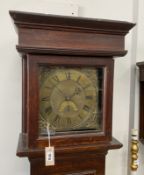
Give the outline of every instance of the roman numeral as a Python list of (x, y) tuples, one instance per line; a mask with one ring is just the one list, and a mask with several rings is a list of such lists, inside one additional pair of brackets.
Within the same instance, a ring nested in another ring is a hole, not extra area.
[(82, 76), (79, 76), (76, 81), (78, 84), (79, 82), (79, 81), (81, 77)]
[(66, 119), (68, 125), (71, 125), (71, 119), (69, 118)]
[(72, 79), (71, 78), (71, 73), (69, 72), (65, 72), (66, 78), (68, 80)]
[(85, 105), (83, 108), (83, 110), (86, 110), (84, 111), (89, 112), (90, 109), (89, 106)]
[(93, 98), (93, 96), (86, 96), (84, 97), (88, 100), (92, 100)]
[(81, 89), (78, 87), (76, 87), (75, 90), (75, 94), (78, 95), (81, 93)]
[(45, 109), (45, 113), (50, 114), (52, 111), (52, 107), (50, 106)]
[(88, 88), (88, 87), (92, 84), (88, 84), (84, 87), (82, 88), (84, 89)]
[(51, 89), (53, 88), (49, 86), (45, 86), (46, 89)]
[(45, 101), (49, 101), (49, 98), (51, 97), (47, 96), (46, 97), (42, 97), (42, 99), (40, 100)]
[(58, 115), (56, 115), (54, 119), (54, 122), (58, 122), (60, 120), (60, 116)]
[(53, 79), (53, 80), (58, 83), (60, 81), (57, 75), (51, 78)]

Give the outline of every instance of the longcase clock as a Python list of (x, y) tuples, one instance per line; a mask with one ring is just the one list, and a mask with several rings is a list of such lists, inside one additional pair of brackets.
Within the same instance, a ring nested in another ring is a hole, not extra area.
[[(22, 131), (19, 138), (19, 142), (17, 151), (17, 155), (21, 157), (28, 157), (31, 169), (31, 175), (44, 175), (49, 174), (54, 175), (58, 174), (65, 175), (70, 174), (74, 175), (78, 174), (91, 175), (105, 175), (105, 157), (109, 149), (118, 149), (123, 145), (112, 137), (112, 107), (113, 85), (114, 57), (122, 57), (128, 52), (124, 50), (124, 37), (135, 24), (125, 22), (75, 17), (70, 17), (30, 13), (14, 11), (10, 11), (11, 18), (12, 17), (18, 33), (18, 41), (17, 50), (21, 53), (23, 69), (23, 91), (22, 120)], [(45, 166), (44, 148), (48, 146), (47, 135), (47, 124), (49, 127), (51, 140), (51, 144), (55, 149), (55, 166)]]

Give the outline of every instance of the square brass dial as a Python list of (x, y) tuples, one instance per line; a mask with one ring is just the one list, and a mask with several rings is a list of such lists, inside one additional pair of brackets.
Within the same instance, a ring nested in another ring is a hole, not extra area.
[(72, 131), (70, 132), (79, 131), (89, 131), (93, 130), (97, 131), (101, 131), (102, 127), (102, 111), (101, 107), (102, 99), (102, 88), (103, 80), (102, 82), (103, 68), (85, 67), (84, 68), (78, 67), (73, 67), (43, 66), (39, 66), (39, 85), (40, 89), (39, 98), (39, 135), (46, 135), (46, 127), (49, 123), (51, 133), (56, 133), (65, 132)]

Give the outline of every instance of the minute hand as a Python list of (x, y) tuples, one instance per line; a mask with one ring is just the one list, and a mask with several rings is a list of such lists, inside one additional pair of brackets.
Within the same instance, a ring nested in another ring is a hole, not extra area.
[(56, 88), (65, 98), (65, 95), (62, 90), (57, 87)]
[(81, 89), (80, 88), (76, 88), (72, 95), (68, 97), (71, 99), (76, 95), (80, 95), (78, 94), (81, 93)]

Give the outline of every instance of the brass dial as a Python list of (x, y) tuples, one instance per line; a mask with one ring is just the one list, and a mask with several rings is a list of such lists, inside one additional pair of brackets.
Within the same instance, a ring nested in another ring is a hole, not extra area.
[(40, 131), (43, 132), (46, 126), (49, 122), (51, 130), (58, 131), (78, 130), (89, 129), (94, 129), (98, 128), (97, 118), (96, 113), (97, 115), (97, 105), (98, 101), (97, 96), (98, 91), (97, 80), (97, 74), (96, 69), (92, 68), (84, 68), (86, 69), (78, 68), (68, 68), (48, 67), (50, 68), (41, 69), (40, 76), (40, 122)]

